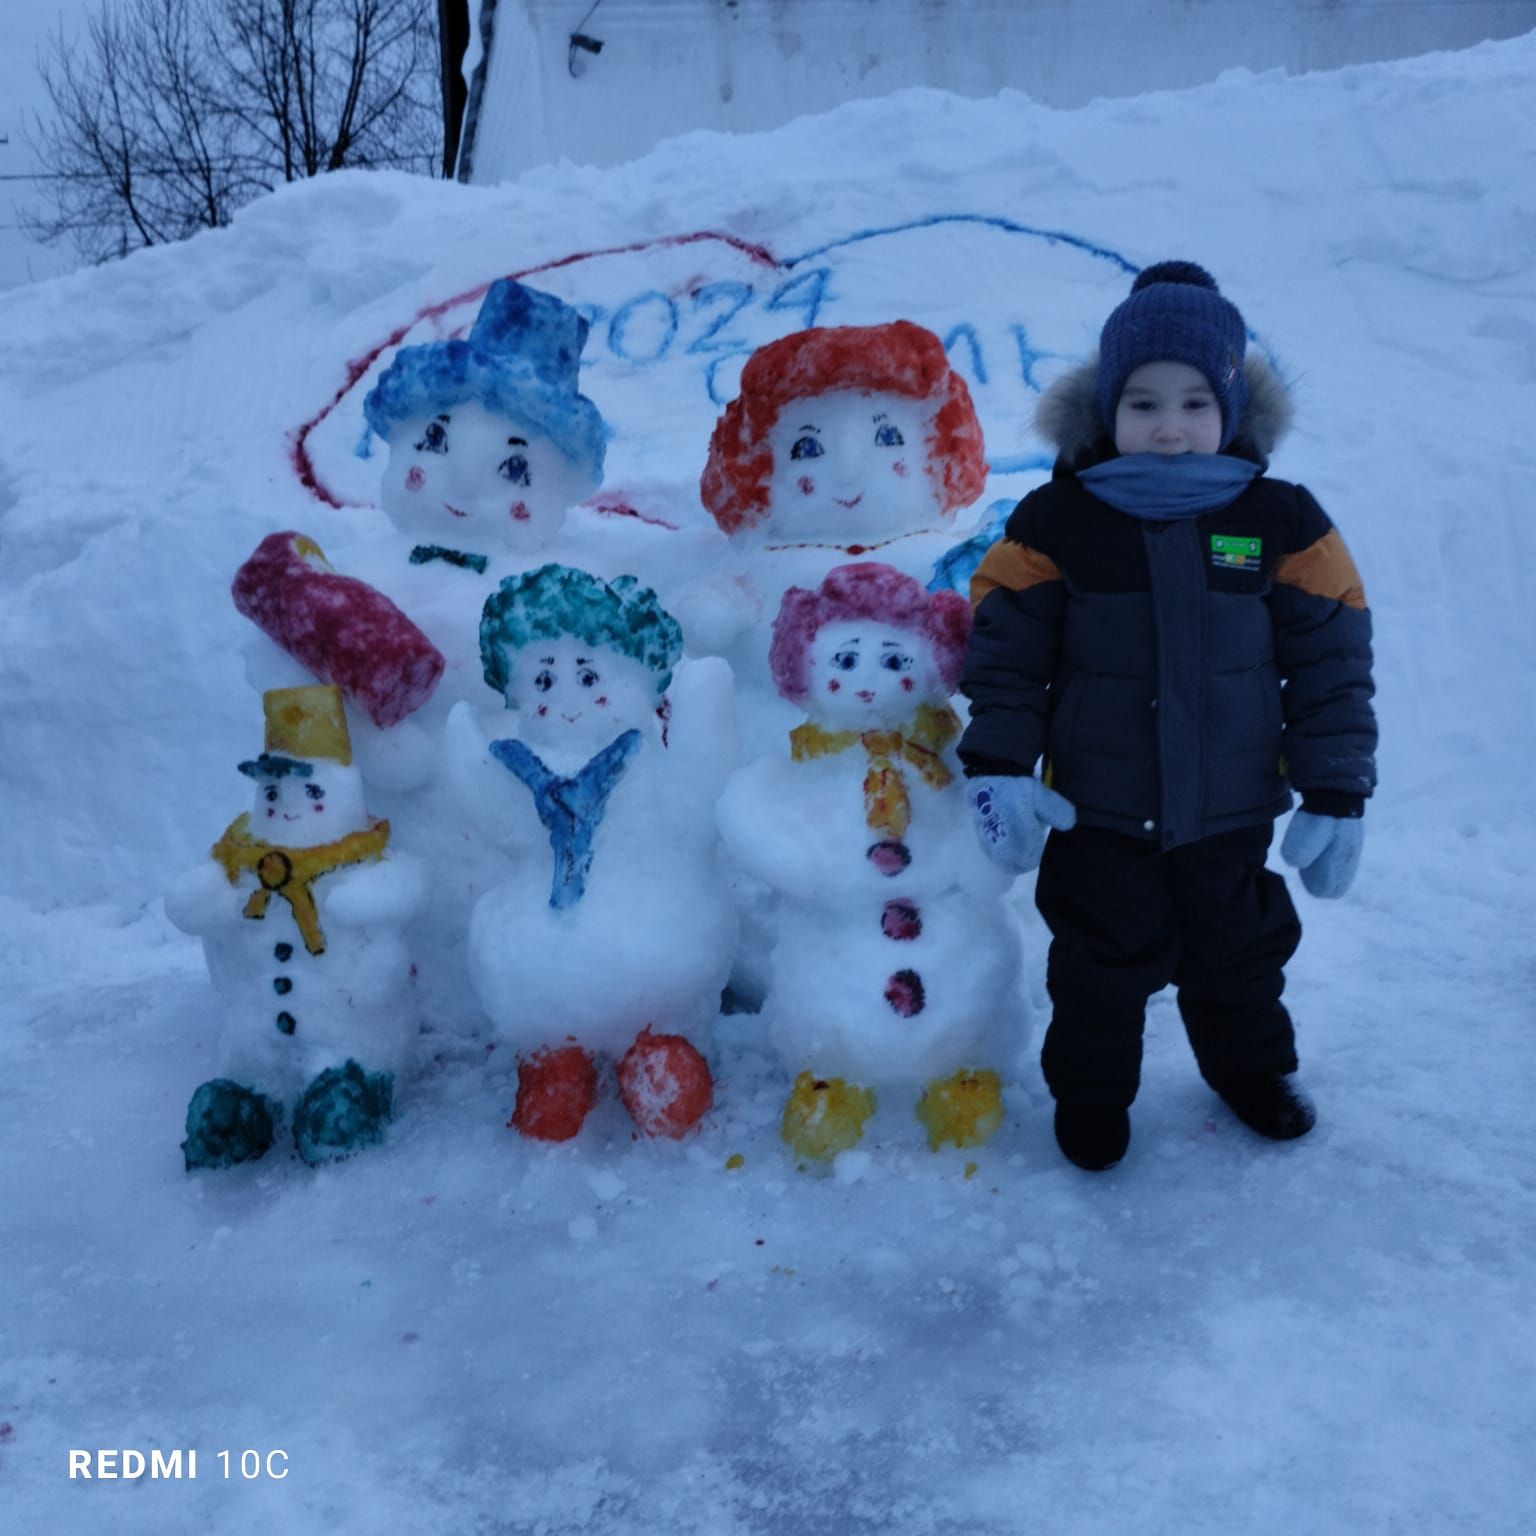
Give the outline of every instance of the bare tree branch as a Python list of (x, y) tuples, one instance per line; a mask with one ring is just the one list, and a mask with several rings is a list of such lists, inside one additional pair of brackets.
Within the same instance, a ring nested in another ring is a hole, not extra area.
[(69, 240), (87, 260), (99, 261), (226, 224), (241, 205), (283, 183), (350, 167), (400, 169), (439, 174), (442, 138), (436, 0), (117, 0), (103, 0), (78, 45), (54, 37), (38, 64), (51, 110), (35, 117), (28, 137), (47, 176), (37, 183), (42, 206), (21, 210), (24, 228), (43, 241)]

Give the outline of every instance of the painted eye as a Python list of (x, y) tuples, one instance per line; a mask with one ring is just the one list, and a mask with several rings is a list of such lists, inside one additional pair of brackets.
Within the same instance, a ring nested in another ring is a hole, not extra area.
[(522, 454), (512, 454), (498, 466), (499, 475), (513, 484), (526, 487), (530, 484), (530, 473), (528, 461)]
[(599, 681), (599, 675), (594, 669), (584, 668), (578, 675), (578, 681), (583, 688), (593, 688)]
[(534, 688), (540, 692), (547, 692), (554, 685), (554, 674), (548, 670), (541, 670), (534, 679)]
[(849, 649), (836, 652), (831, 659), (833, 668), (843, 671), (851, 671), (858, 665), (859, 654), (856, 650)]
[(270, 785), (264, 789), (264, 798), (270, 804), (275, 804), (278, 800), (279, 796), (276, 786)]
[(903, 446), (905, 441), (901, 432), (894, 424), (884, 423), (878, 427), (875, 437), (875, 444), (882, 447), (892, 447)]
[(913, 664), (912, 657), (904, 653), (898, 652), (889, 652), (882, 655), (880, 665), (886, 669), (899, 673), (910, 671)]
[(425, 453), (448, 454), (448, 438), (445, 426), (440, 421), (433, 421), (428, 424), (422, 439), (415, 444), (415, 451)]
[(805, 435), (796, 440), (791, 449), (791, 456), (792, 460), (813, 459), (823, 455), (825, 451), (820, 441), (816, 437)]
[(312, 801), (318, 801), (324, 798), (325, 790), (321, 785), (315, 784), (309, 784), (305, 786), (307, 797)]

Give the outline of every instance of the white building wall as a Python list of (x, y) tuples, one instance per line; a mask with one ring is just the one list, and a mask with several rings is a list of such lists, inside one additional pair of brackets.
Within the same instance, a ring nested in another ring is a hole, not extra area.
[[(1456, 48), (1536, 29), (1534, 0), (597, 0), (493, 0), (481, 7), (495, 31), (461, 176), (477, 182), (505, 181), (552, 159), (606, 166), (639, 156), (659, 140), (688, 130), (757, 131), (855, 99), (925, 84), (983, 97), (1010, 86), (1054, 107), (1200, 84), (1233, 66), (1301, 72)], [(601, 53), (573, 50), (569, 38), (578, 30), (603, 42)]]

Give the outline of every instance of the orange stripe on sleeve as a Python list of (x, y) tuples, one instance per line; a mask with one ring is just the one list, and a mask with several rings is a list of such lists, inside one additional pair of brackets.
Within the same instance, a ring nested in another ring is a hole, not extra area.
[(987, 552), (970, 581), (970, 599), (973, 609), (993, 590), (1000, 587), (1013, 591), (1021, 592), (1035, 585), (1060, 580), (1061, 572), (1051, 560), (1034, 549), (1004, 537), (995, 543)]
[[(1361, 579), (1346, 545), (1336, 529), (1332, 529), (1305, 550), (1284, 557), (1275, 564), (1274, 579), (1278, 582), (1293, 585), (1310, 594), (1334, 599), (1349, 608), (1364, 610), (1367, 605)], [(975, 599), (973, 578), (973, 604)]]

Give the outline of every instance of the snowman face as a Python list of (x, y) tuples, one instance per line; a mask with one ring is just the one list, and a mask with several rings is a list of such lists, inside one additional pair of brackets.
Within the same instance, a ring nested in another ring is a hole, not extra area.
[(559, 533), (568, 507), (580, 489), (576, 472), (549, 438), (513, 418), (494, 414), (478, 403), (466, 402), (436, 415), (402, 421), (392, 432), (381, 497), (385, 511), (399, 529), (418, 540), (472, 549), (498, 543), (515, 551), (535, 551), (549, 544)]
[(512, 656), (509, 695), (521, 712), (521, 737), (535, 750), (546, 748), (590, 757), (628, 729), (645, 727), (656, 706), (655, 680), (648, 668), (612, 648), (592, 645), (571, 635), (556, 640), (534, 640)]
[(939, 488), (929, 470), (929, 443), (933, 430), (933, 413), (928, 403), (890, 394), (843, 390), (791, 402), (784, 407), (768, 436), (774, 466), (769, 481), (770, 511), (768, 541), (775, 543), (804, 540), (846, 543), (851, 540), (893, 536), (934, 526), (941, 518)]
[(890, 729), (909, 722), (919, 705), (945, 695), (930, 643), (917, 632), (875, 622), (851, 621), (827, 624), (812, 639), (809, 662), (810, 693), (806, 703), (807, 713), (830, 730)]
[(257, 781), (252, 817), (253, 831), (264, 841), (287, 847), (312, 847), (338, 840), (369, 825), (359, 770), (322, 759), (309, 761), (312, 771), (308, 778), (292, 772), (276, 778), (263, 778)]

